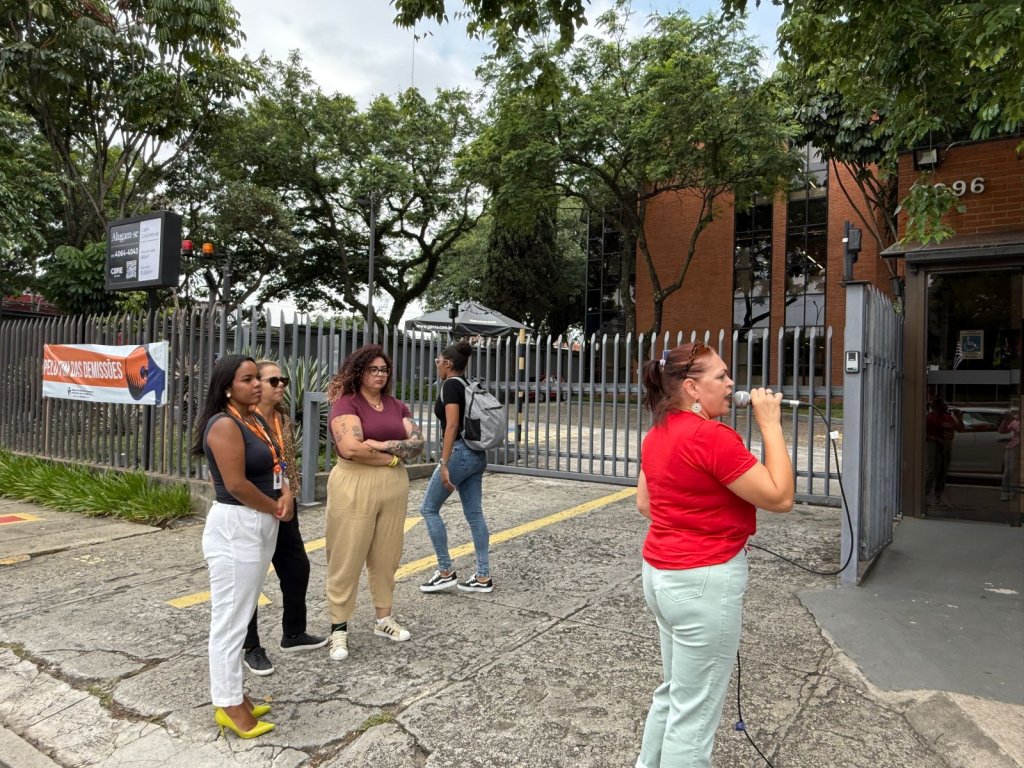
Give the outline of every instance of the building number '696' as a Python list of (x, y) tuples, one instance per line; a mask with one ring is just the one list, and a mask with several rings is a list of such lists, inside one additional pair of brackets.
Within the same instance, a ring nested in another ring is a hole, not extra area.
[(985, 192), (985, 181), (984, 177), (975, 177), (968, 182), (962, 179), (958, 179), (948, 184), (940, 183), (936, 183), (934, 187), (943, 187), (947, 186), (959, 197), (969, 192), (973, 194), (979, 194)]

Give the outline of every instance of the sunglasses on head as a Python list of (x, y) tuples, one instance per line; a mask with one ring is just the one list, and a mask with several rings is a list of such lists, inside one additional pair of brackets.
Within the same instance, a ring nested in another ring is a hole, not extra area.
[(691, 368), (698, 357), (711, 353), (713, 351), (711, 347), (701, 341), (695, 341), (692, 346), (690, 360), (684, 365), (682, 373), (684, 377), (688, 376)]
[(266, 378), (265, 380), (273, 389), (279, 386), (288, 386), (290, 379), (287, 377), (282, 377), (275, 376)]

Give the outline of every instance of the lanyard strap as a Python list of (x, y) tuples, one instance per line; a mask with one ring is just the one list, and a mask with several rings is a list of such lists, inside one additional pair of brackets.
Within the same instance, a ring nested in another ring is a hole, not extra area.
[(244, 419), (231, 403), (227, 407), (230, 413), (266, 444), (270, 451), (273, 459), (275, 472), (282, 472), (282, 463), (277, 454), (274, 443), (254, 414), (253, 417), (253, 424)]
[[(272, 425), (277, 437), (278, 444), (281, 448), (283, 455), (285, 451), (285, 444), (282, 431), (282, 422), (283, 420), (280, 414), (275, 410), (273, 413)], [(280, 465), (283, 471), (287, 469), (287, 461), (282, 460)], [(286, 458), (284, 455), (282, 459)]]

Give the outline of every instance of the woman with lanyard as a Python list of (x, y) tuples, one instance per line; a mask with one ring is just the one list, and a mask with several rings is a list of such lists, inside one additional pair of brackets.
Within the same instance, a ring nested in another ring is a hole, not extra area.
[[(281, 651), (287, 653), (321, 648), (327, 644), (327, 637), (307, 634), (306, 596), (310, 574), (310, 564), (299, 527), (297, 501), (293, 501), (292, 519), (280, 524), (272, 562), (280, 584), (282, 596), (282, 636), (279, 646)], [(262, 397), (257, 407), (260, 415), (271, 428), (272, 434), (283, 453), (285, 475), (294, 497), (299, 485), (292, 426), (283, 404), (289, 379), (283, 376), (278, 365), (270, 360), (259, 360), (257, 366), (262, 385)], [(263, 676), (273, 674), (274, 667), (261, 644), (258, 632), (257, 609), (253, 612), (244, 643), (244, 665), (253, 674)]]
[[(491, 593), (494, 587), (489, 568), (489, 533), (482, 509), (482, 477), (487, 465), (486, 452), (470, 449), (461, 437), (466, 389), (464, 373), (473, 350), (467, 341), (461, 341), (445, 348), (435, 362), (441, 385), (434, 411), (439, 421), (443, 437), (441, 457), (429, 483), (422, 502), (420, 512), (425, 521), (437, 560), (437, 568), (431, 578), (419, 586), (422, 592), (438, 592), (456, 585), (461, 591)], [(446, 526), (440, 515), (441, 506), (456, 488), (473, 539), (476, 562), (476, 573), (464, 582), (459, 582), (449, 551)]]
[(192, 455), (205, 455), (217, 498), (208, 512), (202, 544), (210, 575), (211, 609), (209, 649), (211, 696), (217, 724), (243, 738), (254, 738), (274, 729), (274, 724), (257, 720), (271, 708), (266, 704), (256, 706), (243, 690), (243, 641), (276, 545), (279, 522), (292, 520), (293, 499), (284, 476), (282, 452), (256, 408), (261, 399), (262, 387), (255, 361), (240, 355), (223, 356), (213, 368), (203, 411), (197, 423)]
[(390, 394), (392, 366), (381, 345), (370, 344), (354, 350), (328, 385), (327, 395), (331, 406), (329, 424), (338, 456), (328, 480), (326, 526), (327, 573), (326, 592), (331, 623), (330, 658), (338, 662), (348, 657), (348, 622), (354, 613), (360, 577), (364, 564), (376, 616), (374, 635), (396, 641), (408, 641), (411, 634), (392, 617), (395, 576), (401, 557), (409, 491), (408, 474), (403, 464), (422, 453), (423, 437), (407, 405)]
[(718, 724), (740, 640), (743, 598), (747, 581), (746, 541), (756, 530), (756, 509), (788, 513), (794, 502), (794, 475), (781, 428), (780, 394), (759, 387), (750, 392), (750, 404), (761, 435), (765, 459), (763, 464), (749, 451), (736, 431), (717, 419), (730, 411), (733, 386), (726, 364), (714, 350), (699, 341), (667, 350), (661, 359), (647, 362), (643, 367), (644, 404), (651, 410), (654, 423), (643, 442), (636, 500), (638, 511), (651, 521), (643, 546), (642, 579), (645, 599), (658, 625), (664, 679), (655, 691), (646, 722), (637, 768), (708, 768)]

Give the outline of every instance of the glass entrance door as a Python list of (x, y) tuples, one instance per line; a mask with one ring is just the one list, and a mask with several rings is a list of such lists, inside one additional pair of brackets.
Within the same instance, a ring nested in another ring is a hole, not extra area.
[(976, 272), (935, 272), (928, 275), (927, 358), (925, 473), (926, 514), (930, 516), (998, 522), (1019, 523), (1022, 509), (1020, 430), (1022, 342), (1023, 270), (1019, 269)]

